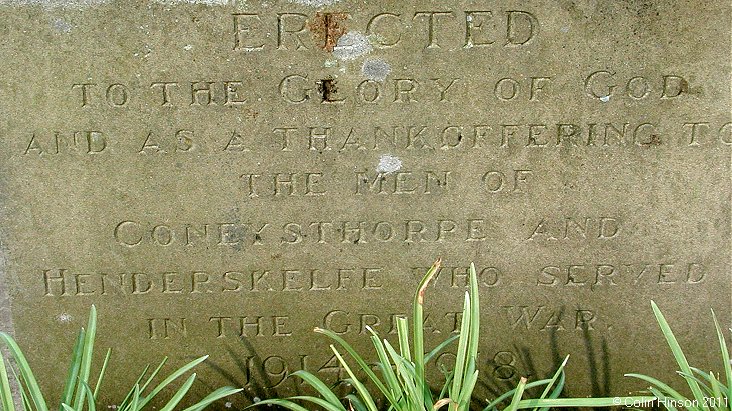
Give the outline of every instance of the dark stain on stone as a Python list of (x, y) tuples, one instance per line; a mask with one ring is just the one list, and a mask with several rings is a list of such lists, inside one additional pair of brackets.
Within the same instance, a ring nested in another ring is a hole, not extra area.
[(337, 44), (339, 38), (347, 32), (344, 22), (348, 17), (348, 13), (325, 13), (317, 12), (313, 18), (308, 21), (307, 27), (313, 35), (319, 47), (328, 52), (332, 52)]
[(317, 82), (318, 86), (318, 92), (320, 93), (323, 102), (333, 102), (338, 100), (334, 96), (337, 92), (337, 81), (332, 78), (327, 78)]
[(661, 137), (656, 134), (651, 134), (648, 142), (644, 142), (640, 144), (646, 147), (659, 146), (662, 144)]

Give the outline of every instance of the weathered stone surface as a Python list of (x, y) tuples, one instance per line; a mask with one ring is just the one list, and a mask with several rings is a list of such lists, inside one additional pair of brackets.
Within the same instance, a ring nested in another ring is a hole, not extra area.
[(2, 110), (0, 164), (5, 290), (11, 297), (14, 330), (49, 389), (58, 393), (73, 335), (84, 322), (91, 303), (100, 310), (99, 352), (109, 345), (114, 351), (112, 395), (130, 385), (143, 365), (170, 354), (175, 365), (207, 352), (212, 358), (199, 373), (212, 382), (247, 386), (241, 405), (254, 397), (291, 394), (301, 387), (283, 376), (302, 367), (334, 379), (339, 372), (324, 339), (311, 333), (314, 326), (329, 327), (362, 349), (369, 348), (365, 325), (393, 338), (393, 317), (407, 313), (417, 281), (437, 256), (445, 266), (427, 295), (432, 346), (454, 331), (470, 261), (481, 273), (483, 340), (481, 346), (481, 400), (514, 385), (521, 374), (536, 379), (549, 374), (568, 353), (568, 395), (624, 394), (645, 385), (621, 377), (627, 371), (672, 378), (675, 367), (650, 311), (651, 298), (663, 309), (695, 363), (707, 369), (718, 363), (709, 308), (730, 325), (730, 21), (729, 1), (598, 1), (473, 2), (463, 1), (216, 1), (136, 2), (2, 0), (0, 4), (0, 106)]

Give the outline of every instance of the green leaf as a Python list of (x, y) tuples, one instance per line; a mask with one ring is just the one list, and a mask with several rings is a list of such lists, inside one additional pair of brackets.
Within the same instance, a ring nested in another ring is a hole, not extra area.
[(711, 386), (712, 384), (716, 384), (719, 385), (725, 392), (728, 388), (718, 380), (719, 379), (713, 378), (713, 373), (707, 373), (695, 367), (690, 367), (695, 374), (703, 378), (703, 381)]
[(120, 404), (118, 408), (120, 410), (125, 410), (134, 393), (136, 388), (138, 388), (141, 381), (144, 377), (150, 365), (146, 365), (143, 370), (143, 371), (137, 379), (130, 390), (126, 396)]
[(652, 394), (660, 401), (662, 400), (664, 401), (663, 406), (669, 411), (677, 411), (677, 408), (673, 406), (672, 400), (667, 397), (660, 391), (654, 387), (650, 387), (649, 389)]
[[(462, 384), (465, 372), (466, 360), (469, 338), (469, 325), (471, 320), (470, 297), (467, 291), (464, 296), (464, 304), (462, 313), (461, 326), (459, 334), (460, 335), (456, 357), (452, 387), (450, 391), (450, 398), (457, 398), (460, 394)], [(455, 410), (458, 406), (453, 403), (450, 407), (451, 410)]]
[(23, 382), (28, 391), (27, 395), (35, 406), (36, 411), (48, 411), (47, 406), (34, 375), (22, 351), (12, 337), (5, 333), (0, 332), (0, 339), (8, 348), (18, 367)]
[(4, 411), (15, 411), (9, 380), (5, 363), (1, 351), (0, 354), (0, 405), (2, 405), (1, 410)]
[(244, 388), (236, 388), (225, 386), (218, 389), (209, 394), (203, 399), (197, 403), (185, 409), (184, 411), (199, 411), (216, 401), (242, 391)]
[(714, 409), (719, 411), (725, 408), (720, 406), (725, 403), (722, 397), (722, 392), (720, 388), (720, 385), (711, 371), (710, 376), (712, 381), (711, 384), (713, 393), (712, 397), (712, 401), (714, 405)]
[(396, 322), (397, 333), (398, 337), (399, 345), (401, 356), (411, 362), (411, 352), (409, 344), (408, 321), (405, 317), (397, 317)]
[(284, 399), (267, 399), (269, 400), (264, 400), (252, 405), (246, 408), (263, 405), (274, 405), (278, 406), (294, 411), (311, 411), (292, 401)]
[(139, 386), (135, 385), (130, 406), (130, 411), (137, 411), (142, 407), (139, 402), (140, 401), (141, 391)]
[(204, 409), (208, 406), (214, 402), (229, 396), (243, 391), (243, 388), (235, 388), (228, 386), (224, 386), (210, 393), (200, 401), (193, 405), (186, 408), (182, 411), (199, 411)]
[[(677, 375), (678, 374), (688, 381), (689, 380), (695, 381), (699, 385), (701, 389), (703, 394), (703, 398), (707, 396), (712, 396), (713, 392), (710, 386), (709, 386), (703, 381), (695, 375), (690, 375), (680, 371), (676, 371)], [(705, 375), (706, 379), (709, 377)]]
[(725, 394), (729, 400), (727, 401), (732, 401), (732, 364), (730, 361), (730, 357), (729, 353), (724, 336), (719, 323), (713, 310), (712, 309), (712, 314), (715, 326), (717, 333), (722, 357), (723, 365), (725, 372), (726, 381), (727, 385), (727, 390)]
[(32, 406), (29, 399), (27, 391), (25, 386), (21, 380), (18, 376), (13, 367), (10, 368), (13, 375), (14, 379), (18, 384), (18, 386), (24, 410), (27, 411), (32, 411)]
[(640, 379), (647, 382), (651, 384), (666, 395), (671, 397), (676, 400), (684, 403), (687, 399), (682, 395), (671, 387), (665, 383), (659, 380), (652, 377), (641, 374), (630, 373), (624, 375), (627, 377), (631, 377)]
[[(76, 386), (81, 365), (81, 361), (84, 341), (85, 337), (85, 330), (82, 328), (79, 333), (73, 348), (71, 361), (65, 382), (65, 386), (61, 400), (61, 404), (71, 404), (71, 403)], [(64, 409), (62, 405), (60, 409)]]
[(98, 399), (98, 393), (106, 371), (111, 354), (111, 349), (112, 348), (108, 349), (104, 359), (103, 364), (98, 377), (93, 394), (94, 401)]
[(445, 375), (445, 381), (441, 390), (439, 394), (438, 398), (446, 398), (446, 396), (451, 385), (452, 380), (454, 373), (448, 373), (446, 374)]
[(614, 397), (592, 398), (568, 398), (546, 399), (533, 399), (521, 400), (518, 404), (517, 409), (541, 407), (605, 407), (638, 404), (644, 403), (649, 404), (656, 400), (656, 396), (632, 396), (628, 397)]
[[(95, 411), (96, 409), (96, 405), (94, 395), (91, 389), (88, 384), (82, 381), (81, 383), (85, 392), (85, 396), (87, 401), (88, 411)], [(83, 405), (79, 409), (78, 411), (83, 411)]]
[(417, 401), (417, 405), (419, 409), (424, 409), (424, 398), (429, 395), (429, 387), (426, 386), (425, 371), (424, 327), (423, 307), (426, 290), (430, 282), (440, 269), (441, 261), (438, 259), (427, 272), (420, 283), (414, 298), (413, 307), (413, 353), (415, 372), (415, 383), (418, 394)]
[(366, 374), (369, 378), (376, 386), (383, 395), (388, 395), (388, 389), (373, 371), (363, 358), (344, 340), (339, 336), (330, 330), (319, 328), (315, 328), (315, 332), (323, 334), (335, 341), (343, 348), (344, 348)]
[(457, 410), (470, 410), (470, 402), (472, 395), (473, 390), (477, 381), (479, 371), (477, 370), (470, 376), (464, 380), (463, 385), (459, 394), (458, 403)]
[(171, 383), (197, 365), (206, 360), (209, 356), (204, 356), (196, 359), (183, 366), (171, 374), (159, 384), (153, 390), (150, 394), (141, 399), (139, 404), (139, 408), (142, 408), (158, 394), (162, 390)]
[[(554, 399), (559, 397), (564, 387), (566, 375), (564, 371), (562, 371), (558, 382), (556, 386), (548, 398)], [(549, 409), (545, 408), (542, 408), (541, 411), (546, 411)]]
[(459, 338), (461, 334), (454, 334), (441, 343), (428, 353), (425, 357), (425, 364), (427, 364), (432, 358), (438, 354), (447, 346)]
[(424, 409), (424, 400), (423, 393), (418, 391), (416, 383), (416, 376), (414, 368), (412, 364), (399, 354), (387, 340), (384, 340), (384, 345), (395, 363), (397, 369), (397, 373), (402, 384), (403, 397), (404, 397), (407, 409)]
[(337, 406), (323, 399), (311, 396), (295, 396), (288, 399), (293, 400), (298, 400), (311, 402), (323, 408), (327, 411), (335, 411), (346, 410), (339, 401)]
[[(498, 403), (499, 404), (508, 398), (514, 395), (516, 388), (506, 392), (500, 396), (495, 399), (484, 408), (483, 411), (489, 411), (497, 407)], [(540, 386), (545, 385), (551, 382), (551, 379), (545, 379), (536, 381), (527, 383), (525, 389), (528, 389)]]
[[(163, 358), (160, 363), (148, 378), (145, 383), (141, 386), (139, 388), (140, 395), (143, 395), (142, 394), (149, 385), (159, 373), (164, 365), (165, 365), (168, 359), (167, 355), (166, 357)], [(144, 370), (143, 375), (145, 374), (148, 368), (147, 365)]]
[(397, 396), (400, 396), (401, 392), (401, 386), (399, 385), (397, 377), (392, 368), (391, 363), (387, 355), (383, 344), (376, 333), (368, 326), (368, 330), (372, 333), (371, 339), (377, 353), (380, 362), (380, 366), (387, 387), (389, 387), (389, 393), (385, 394), (386, 397), (390, 404), (396, 405), (398, 402)]
[[(667, 321), (654, 301), (651, 301), (652, 308), (664, 336), (682, 372), (688, 375), (693, 375), (687, 360)], [(704, 396), (698, 384), (695, 380), (689, 378), (685, 378), (690, 389), (695, 398), (699, 401), (703, 409), (708, 409), (704, 403)]]
[(81, 363), (79, 371), (79, 381), (72, 406), (76, 409), (80, 410), (83, 406), (84, 401), (86, 394), (82, 383), (88, 383), (90, 374), (93, 352), (96, 330), (97, 314), (96, 307), (92, 304), (90, 311), (86, 333), (84, 340), (82, 351)]
[(471, 309), (469, 333), (469, 343), (467, 353), (472, 361), (469, 361), (467, 369), (464, 378), (474, 371), (477, 360), (480, 331), (480, 320), (479, 297), (479, 292), (477, 280), (477, 275), (474, 263), (471, 263), (469, 270), (470, 278), (470, 309)]
[[(554, 384), (561, 375), (563, 376), (564, 368), (569, 360), (569, 355), (565, 357), (565, 358), (561, 365), (560, 365), (548, 384), (547, 385), (539, 398), (542, 399), (546, 398), (552, 388)], [(544, 408), (542, 408), (541, 411), (548, 411)], [(540, 409), (536, 408), (533, 410), (536, 411)], [(559, 390), (561, 392), (561, 386)], [(557, 391), (557, 396), (559, 393)]]
[(318, 377), (309, 372), (302, 370), (300, 370), (293, 373), (292, 375), (302, 379), (311, 386), (326, 400), (332, 404), (336, 405), (340, 405), (342, 409), (346, 410), (345, 409), (338, 398), (326, 384), (321, 381)]
[(363, 403), (356, 395), (350, 394), (346, 396), (346, 398), (349, 402), (351, 406), (351, 411), (355, 410), (356, 411), (367, 411), (366, 407)]
[(527, 383), (527, 379), (525, 377), (521, 377), (518, 385), (516, 389), (511, 402), (505, 411), (515, 411), (519, 408), (519, 404), (523, 395)]
[(331, 349), (335, 354), (337, 358), (343, 367), (352, 379), (352, 383), (370, 411), (378, 411), (372, 397), (371, 396), (368, 391), (365, 387), (356, 377), (349, 366), (335, 347), (336, 346), (330, 345)]
[(196, 373), (192, 373), (182, 386), (175, 393), (161, 410), (162, 411), (172, 411), (184, 397), (190, 389), (194, 382), (196, 378)]

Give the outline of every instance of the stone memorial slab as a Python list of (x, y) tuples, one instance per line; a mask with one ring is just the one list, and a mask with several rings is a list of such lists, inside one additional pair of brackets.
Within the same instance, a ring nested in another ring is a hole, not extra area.
[[(515, 385), (521, 375), (535, 380), (549, 375), (569, 353), (567, 395), (618, 395), (643, 389), (645, 384), (621, 376), (630, 371), (673, 379), (675, 365), (651, 313), (650, 300), (656, 300), (696, 364), (707, 370), (718, 364), (710, 308), (729, 326), (732, 301), (730, 270), (730, 152), (732, 145), (730, 78), (732, 5), (723, 0), (520, 1), (190, 0), (182, 1), (0, 0), (0, 194), (3, 289), (13, 313), (2, 329), (14, 331), (49, 392), (58, 395), (74, 336), (94, 303), (100, 312), (98, 355), (111, 346), (113, 382), (102, 400), (110, 408), (143, 367), (168, 355), (175, 366), (203, 353), (212, 355), (198, 373), (213, 386), (227, 383), (247, 388), (233, 405), (299, 392), (304, 387), (286, 375), (303, 367), (333, 382), (345, 374), (314, 327), (327, 327), (369, 353), (368, 326), (393, 339), (395, 318), (409, 313), (413, 291), (427, 268), (440, 256), (444, 265), (427, 295), (427, 337), (433, 347), (457, 329), (469, 263), (477, 264), (482, 302), (481, 376), (475, 400), (482, 402)], [(431, 363), (437, 385), (440, 366), (450, 366), (450, 350)]]

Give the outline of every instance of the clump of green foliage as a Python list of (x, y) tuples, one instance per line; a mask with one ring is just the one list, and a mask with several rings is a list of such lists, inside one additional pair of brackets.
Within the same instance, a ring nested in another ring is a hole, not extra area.
[[(94, 344), (97, 326), (97, 311), (92, 305), (86, 330), (82, 328), (76, 341), (60, 404), (59, 411), (96, 411), (97, 400), (110, 357), (111, 351), (107, 351), (104, 361), (93, 388), (90, 381)], [(49, 411), (47, 403), (40, 389), (38, 382), (22, 351), (12, 337), (5, 333), (0, 333), (0, 340), (8, 349), (18, 371), (13, 367), (8, 367), (0, 354), (0, 411), (15, 411), (8, 369), (15, 378), (22, 399), (21, 410), (26, 411)], [(164, 389), (208, 357), (204, 356), (196, 359), (174, 371), (155, 385), (151, 385), (167, 361), (167, 356), (148, 377), (149, 366), (145, 368), (129, 392), (117, 408), (118, 411), (137, 411), (151, 408), (151, 402)], [(187, 407), (182, 411), (199, 411), (218, 400), (240, 391), (230, 387), (221, 387), (193, 405)], [(159, 411), (172, 411), (186, 395), (196, 379), (196, 374), (192, 373), (182, 385)]]
[(712, 372), (706, 372), (689, 365), (688, 360), (664, 316), (656, 304), (652, 301), (652, 309), (664, 336), (679, 367), (678, 373), (685, 381), (692, 395), (691, 399), (683, 395), (669, 385), (655, 378), (641, 374), (626, 374), (626, 376), (638, 378), (651, 384), (650, 391), (658, 400), (658, 404), (672, 411), (682, 407), (690, 411), (717, 411), (732, 410), (729, 402), (732, 397), (732, 365), (730, 361), (730, 356), (722, 329), (713, 311), (712, 313), (721, 353), (722, 365), (725, 374), (726, 386), (721, 382), (719, 374)]
[[(316, 332), (326, 335), (336, 343), (329, 346), (349, 377), (347, 381), (355, 388), (356, 393), (347, 395), (345, 405), (329, 386), (312, 373), (302, 370), (291, 374), (302, 379), (321, 396), (300, 395), (284, 399), (270, 399), (259, 402), (254, 405), (278, 405), (294, 411), (308, 411), (301, 403), (310, 403), (329, 411), (378, 411), (377, 402), (365, 385), (370, 382), (386, 400), (391, 411), (433, 411), (447, 406), (449, 411), (468, 411), (479, 373), (476, 366), (480, 333), (478, 285), (475, 267), (471, 264), (469, 276), (469, 290), (465, 294), (460, 331), (426, 354), (424, 350), (423, 308), (426, 290), (430, 282), (440, 269), (439, 259), (428, 271), (422, 280), (414, 297), (412, 318), (411, 347), (409, 339), (409, 324), (407, 318), (398, 318), (397, 323), (398, 346), (394, 347), (388, 340), (380, 338), (377, 333), (370, 329), (372, 342), (378, 358), (376, 365), (381, 378), (354, 348), (332, 331), (316, 328)], [(509, 411), (532, 408), (536, 411), (547, 411), (549, 407), (595, 407), (619, 405), (618, 401), (651, 401), (656, 397), (590, 398), (559, 398), (564, 386), (567, 357), (552, 378), (529, 383), (523, 377), (516, 388), (500, 396), (486, 407), (484, 411), (491, 411), (510, 398), (510, 403), (505, 409)], [(438, 394), (430, 389), (424, 367), (432, 358), (456, 339), (458, 343), (455, 366), (451, 371), (445, 373), (445, 381)], [(544, 390), (538, 399), (522, 399), (526, 389), (543, 386)], [(363, 382), (358, 379), (354, 370), (345, 359), (341, 348), (367, 377)]]

